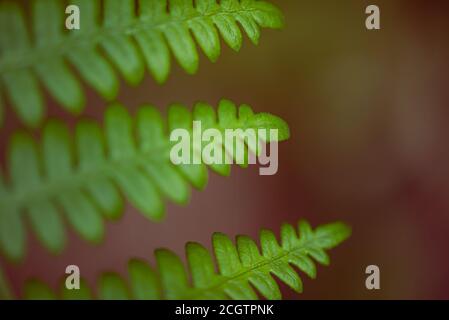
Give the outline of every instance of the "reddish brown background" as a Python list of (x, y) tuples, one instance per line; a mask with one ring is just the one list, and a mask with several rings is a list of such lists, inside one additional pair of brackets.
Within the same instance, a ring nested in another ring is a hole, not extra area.
[[(0, 258), (1, 263), (17, 294), (26, 278), (37, 276), (55, 287), (68, 264), (77, 264), (92, 285), (101, 271), (107, 270), (125, 273), (128, 258), (141, 257), (154, 264), (153, 249), (167, 247), (182, 255), (184, 243), (189, 240), (201, 242), (210, 248), (210, 234), (217, 230), (231, 235), (246, 234), (255, 237), (261, 227), (278, 231), (282, 222), (295, 223), (301, 217), (309, 219), (313, 224), (342, 220), (353, 226), (353, 237), (331, 253), (332, 263), (330, 268), (319, 267), (317, 280), (305, 280), (305, 292), (300, 296), (285, 290), (287, 298), (378, 299), (449, 298), (449, 161), (449, 98), (449, 86), (448, 1), (374, 1), (286, 0), (275, 2), (285, 11), (287, 26), (283, 31), (264, 31), (259, 47), (252, 46), (247, 39), (240, 53), (236, 54), (224, 46), (219, 61), (213, 65), (202, 56), (199, 73), (192, 77), (175, 67), (166, 86), (157, 86), (150, 76), (137, 88), (122, 83), (119, 100), (134, 111), (141, 103), (152, 102), (165, 110), (169, 103), (180, 102), (190, 105), (199, 99), (215, 105), (221, 97), (252, 105), (256, 111), (268, 111), (287, 119), (291, 129), (292, 139), (280, 145), (280, 168), (276, 176), (259, 176), (256, 166), (245, 170), (234, 168), (230, 179), (211, 174), (207, 188), (202, 192), (194, 192), (189, 205), (184, 208), (168, 203), (166, 220), (159, 224), (148, 221), (129, 206), (121, 221), (107, 224), (106, 237), (100, 246), (90, 246), (71, 232), (68, 245), (62, 256), (52, 256), (41, 247), (30, 231), (28, 254), (22, 264), (13, 265)], [(366, 31), (364, 8), (369, 4), (380, 5), (382, 31)], [(370, 264), (379, 265), (381, 272), (381, 291), (366, 291), (364, 269)], [(8, 108), (6, 128), (1, 129), (1, 164), (4, 168), (4, 154), (9, 134), (21, 125)], [(100, 118), (106, 106), (94, 92), (88, 90), (88, 106), (83, 114)], [(59, 116), (74, 124), (76, 117), (66, 114), (50, 99), (49, 117)]]

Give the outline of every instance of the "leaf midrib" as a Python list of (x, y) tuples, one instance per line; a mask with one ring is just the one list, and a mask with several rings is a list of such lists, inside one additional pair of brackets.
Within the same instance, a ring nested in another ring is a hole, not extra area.
[(144, 28), (145, 30), (152, 29), (162, 31), (169, 26), (181, 24), (212, 17), (232, 14), (247, 13), (255, 11), (263, 11), (265, 10), (251, 8), (238, 10), (227, 10), (221, 7), (207, 14), (203, 14), (195, 10), (195, 13), (185, 18), (173, 17), (168, 15), (165, 21), (154, 23), (149, 23), (150, 18), (144, 19), (136, 17), (134, 21), (126, 25), (110, 26), (101, 26), (93, 32), (84, 32), (71, 36), (68, 32), (61, 37), (62, 40), (49, 46), (37, 47), (39, 46), (31, 46), (25, 50), (5, 52), (7, 55), (3, 56), (0, 62), (0, 74), (12, 72), (18, 69), (29, 68), (36, 65), (40, 62), (55, 59), (55, 56), (65, 56), (76, 48), (84, 46), (91, 48), (95, 48), (100, 42), (109, 37), (119, 35), (133, 35)]
[[(273, 257), (272, 259), (268, 259), (268, 258), (262, 255), (263, 260), (257, 263), (253, 266), (249, 268), (243, 268), (244, 270), (236, 273), (235, 275), (229, 276), (225, 276), (218, 274), (216, 275), (226, 278), (219, 283), (209, 287), (205, 288), (193, 288), (196, 292), (192, 295), (186, 295), (183, 299), (188, 299), (194, 300), (203, 296), (205, 292), (213, 292), (222, 289), (224, 293), (224, 291), (222, 288), (230, 282), (239, 279), (243, 278), (247, 278), (246, 274), (252, 273), (268, 265), (273, 264), (282, 259), (296, 252), (301, 251), (305, 251), (309, 247), (316, 241), (322, 238), (326, 238), (328, 236), (316, 237), (314, 234), (314, 237), (309, 239), (300, 245), (296, 248), (291, 250), (286, 250), (280, 246), (282, 253)], [(302, 241), (299, 238), (298, 241)]]
[(159, 161), (154, 158), (166, 151), (168, 143), (149, 150), (143, 151), (137, 148), (135, 153), (131, 156), (125, 157), (118, 159), (113, 159), (110, 157), (105, 157), (103, 161), (92, 167), (82, 169), (78, 166), (73, 166), (70, 174), (59, 180), (47, 180), (47, 176), (40, 176), (41, 181), (31, 188), (19, 191), (9, 190), (0, 199), (0, 207), (13, 208), (20, 209), (30, 204), (39, 199), (52, 199), (59, 194), (66, 192), (75, 188), (79, 188), (83, 189), (89, 181), (98, 178), (109, 178), (114, 180), (114, 172), (125, 166), (141, 167), (143, 161), (152, 161), (156, 163), (163, 162), (167, 160), (161, 157)]
[[(141, 168), (142, 164), (149, 161), (156, 163), (162, 162), (172, 164), (169, 159), (162, 156), (171, 149), (171, 142), (169, 142), (167, 137), (167, 142), (159, 142), (159, 146), (153, 146), (148, 150), (142, 150), (142, 148), (136, 148), (134, 153), (126, 157), (122, 157), (118, 159), (114, 159), (109, 155), (105, 156), (102, 162), (88, 168), (80, 168), (79, 163), (72, 165), (70, 174), (59, 180), (48, 180), (48, 176), (40, 175), (40, 180), (31, 188), (18, 190), (14, 190), (12, 186), (0, 194), (0, 208), (6, 208), (21, 209), (31, 204), (35, 201), (42, 198), (51, 199), (55, 198), (57, 194), (60, 194), (78, 188), (83, 189), (88, 182), (96, 178), (101, 178), (105, 177), (115, 181), (113, 172), (118, 170), (122, 167), (128, 166), (132, 166), (136, 168)], [(222, 132), (226, 129), (239, 129), (246, 130), (249, 126), (247, 121), (243, 121), (236, 119), (234, 123), (229, 125), (225, 128), (218, 122), (212, 126), (208, 126), (208, 128), (214, 128)]]

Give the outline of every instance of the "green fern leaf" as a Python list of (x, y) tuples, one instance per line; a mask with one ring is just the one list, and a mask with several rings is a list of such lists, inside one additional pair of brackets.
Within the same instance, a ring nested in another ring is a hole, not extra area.
[[(273, 115), (265, 113), (254, 114), (249, 106), (243, 105), (238, 108), (229, 100), (221, 100), (216, 114), (212, 107), (204, 103), (196, 104), (192, 113), (182, 105), (172, 105), (168, 111), (168, 128), (166, 128), (159, 112), (152, 106), (142, 106), (133, 119), (121, 105), (113, 105), (107, 109), (103, 129), (93, 121), (81, 120), (76, 126), (73, 140), (67, 127), (59, 120), (50, 120), (44, 127), (39, 146), (26, 131), (13, 134), (9, 145), (7, 166), (9, 170), (8, 182), (0, 176), (0, 249), (11, 259), (16, 260), (24, 256), (26, 237), (22, 214), (25, 213), (40, 241), (51, 251), (57, 253), (63, 249), (66, 237), (60, 210), (68, 221), (83, 238), (96, 243), (102, 239), (104, 218), (118, 219), (122, 211), (123, 203), (121, 193), (138, 209), (151, 220), (161, 220), (164, 214), (164, 197), (184, 205), (189, 199), (189, 183), (200, 190), (207, 184), (207, 170), (205, 164), (173, 165), (170, 159), (170, 151), (174, 143), (170, 141), (168, 133), (177, 128), (193, 129), (192, 123), (196, 120), (201, 121), (205, 128), (216, 128), (222, 132), (226, 129), (275, 128), (279, 131), (278, 141), (289, 138), (289, 128), (283, 120)], [(230, 174), (230, 164), (211, 165), (211, 169), (222, 175)], [(224, 150), (224, 145), (217, 145)], [(191, 143), (191, 153), (194, 147)]]
[[(314, 260), (323, 265), (329, 265), (329, 258), (325, 250), (335, 247), (350, 236), (351, 228), (340, 222), (324, 225), (313, 230), (307, 222), (301, 220), (298, 227), (299, 237), (293, 225), (284, 224), (281, 229), (281, 245), (271, 231), (263, 230), (260, 234), (261, 253), (255, 242), (247, 236), (238, 236), (235, 245), (228, 237), (220, 233), (213, 234), (212, 240), (218, 272), (215, 269), (213, 258), (203, 246), (197, 243), (187, 243), (186, 254), (191, 281), (189, 281), (189, 275), (179, 257), (169, 250), (163, 249), (156, 250), (157, 272), (141, 260), (131, 260), (128, 267), (129, 275), (128, 282), (115, 273), (102, 274), (97, 287), (97, 298), (106, 299), (232, 299), (258, 299), (258, 294), (267, 299), (281, 299), (281, 293), (273, 275), (299, 294), (303, 289), (301, 279), (294, 267), (305, 273), (312, 278), (316, 278), (316, 268)], [(62, 286), (59, 295), (54, 294), (45, 284), (37, 280), (30, 280), (25, 287), (25, 296), (29, 299), (55, 298), (88, 299), (94, 296), (83, 281), (80, 290), (69, 290)]]
[[(159, 84), (166, 80), (170, 71), (170, 51), (183, 69), (192, 74), (197, 71), (199, 60), (196, 43), (211, 61), (216, 61), (220, 53), (220, 33), (226, 43), (235, 50), (239, 50), (242, 43), (242, 35), (238, 23), (251, 40), (257, 44), (260, 36), (259, 28), (280, 28), (283, 23), (282, 15), (277, 8), (266, 2), (255, 0), (195, 0), (124, 0), (74, 0), (70, 2), (79, 6), (81, 14), (81, 30), (65, 30), (63, 5), (68, 3), (60, 0), (34, 0), (32, 4), (32, 35), (28, 33), (22, 9), (15, 3), (8, 1), (0, 2), (0, 90), (6, 92), (17, 114), (28, 126), (38, 126), (45, 112), (40, 82), (66, 110), (78, 114), (84, 106), (84, 95), (80, 82), (69, 67), (76, 69), (85, 82), (101, 94), (105, 99), (110, 100), (116, 97), (119, 83), (114, 67), (118, 70), (129, 84), (136, 84), (141, 81), (146, 66)], [(0, 121), (3, 110), (0, 92)]]

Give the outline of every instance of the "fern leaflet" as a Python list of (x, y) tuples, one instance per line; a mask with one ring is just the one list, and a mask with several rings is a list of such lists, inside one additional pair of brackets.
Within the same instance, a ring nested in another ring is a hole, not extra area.
[[(205, 127), (222, 131), (229, 128), (247, 129), (276, 128), (279, 132), (278, 141), (289, 138), (289, 128), (282, 119), (267, 113), (254, 114), (249, 106), (243, 105), (238, 108), (229, 100), (221, 100), (216, 114), (212, 107), (204, 103), (197, 103), (192, 113), (180, 105), (172, 105), (168, 111), (168, 128), (166, 128), (159, 112), (153, 106), (142, 106), (133, 120), (124, 107), (117, 105), (110, 106), (106, 112), (103, 131), (94, 121), (82, 120), (76, 125), (74, 141), (70, 138), (69, 129), (58, 120), (50, 120), (44, 127), (39, 148), (27, 132), (18, 132), (12, 136), (8, 152), (9, 181), (5, 181), (0, 173), (0, 248), (11, 259), (20, 259), (25, 253), (25, 232), (21, 213), (25, 212), (37, 236), (46, 247), (54, 252), (61, 252), (65, 242), (65, 231), (58, 211), (59, 207), (69, 222), (82, 237), (93, 242), (101, 241), (103, 233), (103, 218), (117, 219), (122, 211), (121, 193), (146, 216), (153, 220), (160, 220), (164, 214), (163, 196), (179, 204), (187, 203), (189, 196), (188, 182), (200, 190), (207, 184), (207, 170), (205, 164), (173, 165), (170, 159), (170, 150), (173, 145), (166, 129), (184, 128), (191, 131), (193, 120), (201, 121)], [(230, 175), (230, 164), (213, 164), (210, 168), (221, 175)], [(225, 147), (220, 144), (220, 148), (225, 152)], [(195, 152), (193, 144), (190, 152)], [(246, 153), (249, 146), (245, 145)]]
[(84, 105), (84, 95), (79, 81), (68, 66), (67, 61), (86, 82), (109, 101), (116, 97), (119, 82), (114, 67), (120, 72), (128, 83), (133, 84), (140, 82), (144, 74), (145, 64), (159, 84), (166, 80), (170, 71), (170, 51), (183, 69), (192, 74), (197, 71), (199, 59), (195, 42), (199, 45), (209, 59), (214, 62), (220, 54), (220, 35), (232, 49), (238, 51), (242, 43), (242, 34), (237, 22), (256, 45), (260, 36), (260, 28), (280, 28), (283, 23), (282, 15), (278, 9), (267, 2), (255, 0), (169, 0), (74, 0), (70, 2), (79, 6), (81, 14), (81, 29), (68, 31), (64, 27), (64, 0), (33, 0), (32, 5), (32, 36), (28, 34), (22, 11), (17, 4), (7, 1), (0, 3), (0, 121), (2, 113), (2, 91), (6, 91), (13, 107), (21, 119), (29, 126), (37, 126), (43, 118), (44, 108), (39, 81), (65, 109), (73, 113), (79, 113)]
[[(165, 249), (156, 250), (157, 272), (141, 260), (134, 259), (129, 262), (129, 285), (116, 273), (104, 273), (97, 284), (97, 298), (104, 299), (227, 299), (245, 300), (258, 298), (257, 292), (266, 299), (281, 299), (281, 293), (277, 284), (272, 275), (274, 275), (299, 294), (303, 289), (302, 281), (297, 272), (291, 265), (296, 267), (312, 278), (316, 278), (316, 266), (312, 258), (321, 264), (328, 265), (330, 260), (325, 250), (333, 248), (349, 237), (351, 231), (349, 227), (340, 222), (319, 226), (314, 231), (306, 221), (300, 221), (298, 226), (299, 236), (292, 225), (284, 224), (281, 229), (281, 246), (274, 235), (270, 230), (262, 230), (260, 234), (261, 254), (256, 243), (247, 236), (237, 236), (236, 247), (226, 235), (216, 232), (212, 238), (213, 248), (219, 272), (216, 272), (214, 262), (208, 251), (199, 243), (187, 243), (186, 248), (186, 255), (191, 278), (191, 283), (181, 259), (170, 251)], [(45, 284), (37, 280), (30, 280), (25, 287), (25, 296), (29, 299), (89, 299), (95, 296), (82, 280), (80, 290), (67, 290), (64, 282), (59, 294), (55, 295)]]

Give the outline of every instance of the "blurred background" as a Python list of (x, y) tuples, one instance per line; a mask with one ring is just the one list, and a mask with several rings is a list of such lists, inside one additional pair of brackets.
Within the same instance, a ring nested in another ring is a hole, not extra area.
[[(287, 299), (449, 299), (449, 44), (447, 36), (449, 28), (449, 2), (416, 0), (375, 1), (341, 0), (273, 0), (286, 14), (286, 28), (281, 31), (264, 30), (258, 48), (246, 40), (240, 53), (236, 54), (223, 44), (221, 58), (213, 65), (202, 55), (199, 73), (192, 78), (175, 65), (168, 81), (164, 86), (157, 85), (148, 73), (142, 85), (133, 88), (123, 83), (118, 100), (134, 111), (141, 103), (153, 103), (165, 111), (169, 103), (178, 102), (190, 105), (199, 100), (216, 105), (220, 98), (227, 98), (239, 103), (248, 103), (257, 111), (271, 112), (287, 120), (291, 130), (291, 139), (279, 145), (279, 172), (273, 176), (259, 176), (256, 165), (245, 170), (234, 167), (230, 178), (223, 178), (211, 173), (208, 185), (203, 192), (194, 191), (190, 202), (185, 208), (168, 203), (166, 220), (158, 224), (149, 221), (129, 206), (120, 222), (108, 222), (103, 243), (94, 247), (82, 240), (71, 229), (67, 249), (59, 256), (50, 255), (29, 231), (28, 255), (22, 264), (14, 265), (0, 258), (0, 263), (18, 295), (26, 278), (38, 277), (56, 288), (68, 264), (76, 264), (90, 284), (94, 284), (100, 272), (107, 270), (125, 274), (128, 259), (139, 256), (154, 265), (153, 249), (161, 247), (170, 248), (184, 258), (184, 243), (195, 240), (211, 248), (210, 235), (218, 230), (232, 236), (246, 234), (256, 238), (260, 228), (269, 228), (277, 233), (283, 222), (296, 223), (299, 218), (306, 218), (314, 225), (341, 220), (353, 226), (353, 237), (331, 252), (331, 267), (319, 267), (317, 280), (304, 279), (304, 294), (297, 295), (283, 287)], [(8, 136), (21, 125), (11, 110), (6, 110), (8, 122), (1, 132), (1, 164), (4, 168)], [(365, 8), (371, 4), (379, 5), (381, 12), (381, 31), (368, 31), (365, 27)], [(88, 91), (88, 104), (83, 115), (101, 119), (106, 105), (94, 91)], [(365, 268), (372, 264), (378, 265), (381, 273), (381, 289), (370, 291), (365, 288)], [(47, 96), (50, 106), (49, 117), (63, 117), (68, 123), (75, 123), (76, 117), (66, 114)]]

